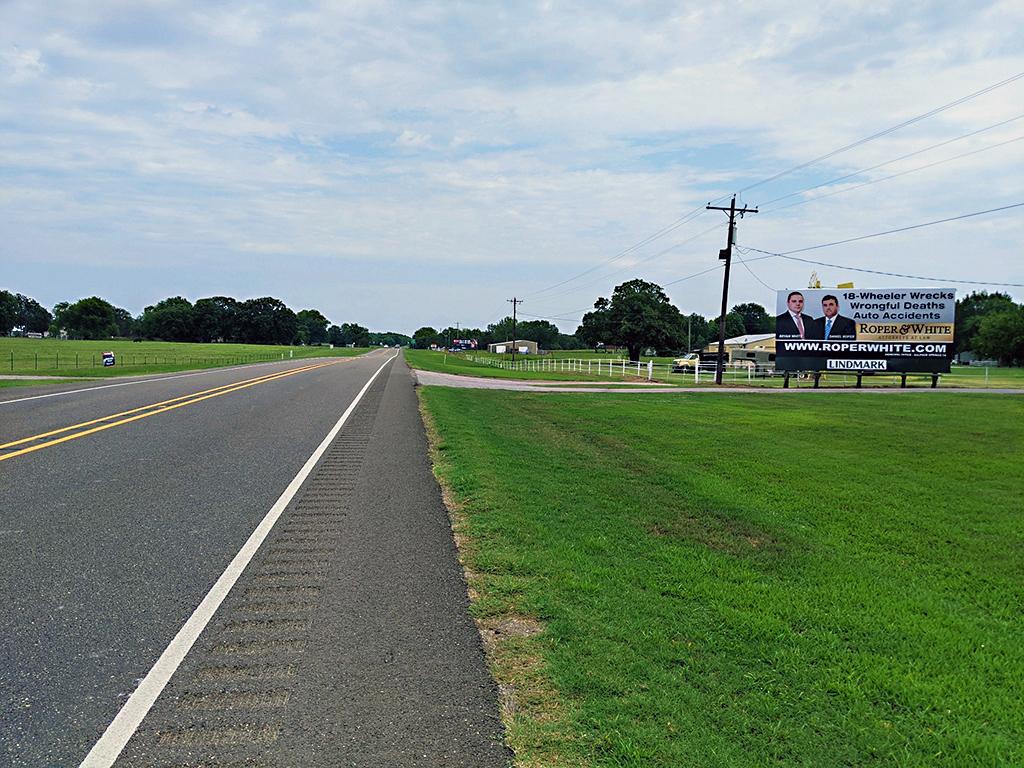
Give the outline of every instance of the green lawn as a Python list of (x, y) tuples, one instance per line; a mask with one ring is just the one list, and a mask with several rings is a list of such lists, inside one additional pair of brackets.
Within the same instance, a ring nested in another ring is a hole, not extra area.
[(509, 738), (520, 765), (665, 766), (988, 766), (1024, 764), (1024, 514), (1024, 397), (938, 394), (903, 396), (819, 395), (537, 395), (427, 387), (421, 395), (439, 435), (436, 470), (451, 492), (477, 617), (484, 627), (528, 627), (538, 619), (543, 633), (507, 631), (492, 644), (495, 675), (516, 702), (506, 708)]
[[(588, 381), (596, 379), (594, 374), (552, 371), (515, 371), (498, 368), (468, 359), (466, 355), (425, 350), (405, 349), (404, 354), (406, 360), (411, 367), (424, 370), (462, 375), (524, 380), (567, 381)], [(481, 357), (488, 357), (487, 354), (469, 353)], [(499, 356), (488, 356), (497, 360)]]
[[(622, 369), (617, 365), (622, 359), (586, 351), (558, 351), (530, 357), (518, 356), (521, 365), (540, 368), (542, 370), (511, 370), (495, 367), (487, 361), (509, 361), (511, 356), (476, 352), (456, 354), (423, 350), (405, 350), (407, 362), (414, 368), (463, 375), (530, 380), (573, 381), (614, 381), (623, 379)], [(998, 368), (954, 367), (951, 373), (941, 375), (939, 387), (1024, 388), (1024, 368)], [(659, 366), (654, 369), (653, 381), (682, 386), (714, 386), (714, 373), (703, 369), (697, 381), (692, 373), (670, 373), (667, 369), (668, 358), (650, 358)], [(746, 368), (726, 368), (724, 379), (726, 386), (782, 387), (784, 378), (781, 372), (772, 377), (750, 377)], [(852, 387), (856, 385), (856, 375), (823, 372), (820, 386), (825, 387)], [(901, 380), (896, 376), (877, 375), (863, 377), (862, 386), (872, 388), (898, 388)], [(930, 374), (910, 374), (908, 387), (931, 387)], [(635, 366), (631, 368), (627, 365), (624, 370), (628, 381), (646, 380), (646, 369), (641, 367), (638, 379)], [(811, 377), (800, 380), (793, 377), (790, 386), (794, 388), (808, 388), (814, 386)], [(577, 370), (569, 370), (568, 360), (583, 361)]]
[[(81, 341), (0, 337), (0, 374), (96, 377), (158, 373), (241, 364), (281, 359), (332, 356), (349, 356), (364, 353), (366, 349), (235, 344), (211, 344), (156, 342), (134, 342), (122, 340)], [(114, 367), (102, 367), (101, 354), (106, 351), (114, 351), (117, 363)]]

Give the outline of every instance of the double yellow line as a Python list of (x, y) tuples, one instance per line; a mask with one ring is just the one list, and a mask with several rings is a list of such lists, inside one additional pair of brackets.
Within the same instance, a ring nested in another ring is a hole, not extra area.
[[(16, 440), (0, 445), (0, 451), (42, 440), (43, 442), (0, 454), (0, 462), (118, 426), (126, 424), (260, 384), (292, 376), (342, 362), (336, 360), (313, 364), (205, 390), (143, 406)], [(58, 435), (64, 436), (49, 439)]]

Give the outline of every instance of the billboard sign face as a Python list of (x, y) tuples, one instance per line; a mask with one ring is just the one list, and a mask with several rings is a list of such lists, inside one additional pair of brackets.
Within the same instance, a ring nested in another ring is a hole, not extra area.
[(949, 372), (953, 350), (956, 295), (953, 288), (894, 288), (866, 289), (806, 289), (778, 292), (776, 311), (776, 369), (784, 371), (814, 371)]

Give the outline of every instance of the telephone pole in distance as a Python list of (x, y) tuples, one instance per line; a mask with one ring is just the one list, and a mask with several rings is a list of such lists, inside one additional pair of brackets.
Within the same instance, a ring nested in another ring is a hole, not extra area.
[(515, 363), (516, 343), (516, 309), (518, 304), (524, 302), (514, 297), (506, 301), (513, 304), (513, 329), (512, 337), (512, 362)]
[(736, 209), (736, 196), (733, 195), (729, 208), (707, 205), (705, 209), (725, 211), (729, 213), (729, 226), (727, 240), (727, 247), (719, 251), (719, 258), (725, 262), (721, 310), (719, 322), (719, 339), (715, 381), (718, 385), (722, 384), (724, 364), (724, 353), (725, 331), (730, 271), (735, 229), (735, 219), (737, 214), (742, 218), (745, 213), (758, 213), (757, 207), (750, 209), (745, 206), (741, 209)]

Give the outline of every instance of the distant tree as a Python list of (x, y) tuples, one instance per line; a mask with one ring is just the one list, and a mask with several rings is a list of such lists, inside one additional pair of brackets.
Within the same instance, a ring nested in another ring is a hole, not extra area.
[(50, 336), (58, 336), (62, 330), (67, 331), (67, 325), (64, 319), (65, 314), (70, 305), (68, 302), (59, 302), (54, 306), (52, 314), (52, 320), (49, 329)]
[(439, 336), (437, 330), (432, 327), (421, 327), (414, 332), (413, 337), (414, 343), (417, 348), (424, 349), (428, 349), (433, 344), (438, 343)]
[(272, 297), (263, 297), (245, 301), (240, 304), (238, 314), (238, 328), (240, 340), (250, 343), (277, 344), (291, 344), (296, 336), (297, 320), (295, 313), (280, 300)]
[(691, 351), (703, 349), (710, 339), (708, 320), (701, 315), (696, 313), (692, 313), (683, 317), (682, 327), (686, 335), (686, 351)]
[(215, 296), (197, 300), (193, 308), (194, 327), (196, 339), (201, 342), (232, 341), (238, 337), (238, 328), (239, 302), (233, 298), (224, 296)]
[(373, 332), (369, 333), (369, 344), (372, 346), (382, 345), (391, 346), (409, 346), (412, 342), (412, 337), (402, 333), (387, 331), (389, 332)]
[[(745, 328), (742, 316), (738, 312), (732, 311), (726, 315), (726, 331), (725, 338), (727, 339), (745, 335), (747, 332)], [(719, 317), (708, 320), (707, 327), (707, 344), (716, 344), (719, 337)]]
[(0, 290), (0, 335), (8, 335), (17, 323), (19, 310), (19, 302), (15, 295), (5, 290)]
[(124, 338), (138, 338), (140, 334), (139, 329), (141, 320), (132, 316), (128, 310), (121, 308), (115, 308), (114, 312), (116, 328), (116, 336)]
[(956, 301), (955, 336), (955, 353), (975, 351), (976, 337), (980, 329), (981, 323), (986, 316), (1013, 310), (1016, 306), (1012, 298), (1008, 294), (997, 292), (989, 293), (985, 291), (978, 291), (970, 294)]
[(740, 314), (746, 334), (774, 333), (775, 327), (775, 318), (769, 315), (765, 308), (759, 304), (753, 303), (745, 303), (734, 306), (731, 311)]
[(637, 279), (621, 284), (614, 289), (611, 299), (599, 298), (595, 303), (595, 310), (585, 315), (575, 335), (590, 344), (602, 343), (626, 346), (631, 360), (639, 360), (642, 350), (649, 346), (661, 351), (677, 349), (685, 340), (686, 336), (679, 310), (671, 304), (661, 287), (653, 283)]
[(341, 325), (342, 339), (343, 345), (353, 345), (357, 347), (364, 347), (369, 346), (369, 329), (354, 323), (344, 323)]
[(54, 311), (55, 322), (59, 322), (61, 328), (67, 331), (69, 337), (79, 339), (104, 339), (112, 337), (117, 331), (115, 308), (112, 304), (98, 297), (92, 296), (62, 307), (58, 304)]
[(35, 300), (19, 293), (15, 295), (18, 305), (18, 310), (15, 324), (27, 332), (41, 333), (47, 330), (52, 320), (52, 316), (49, 311), (42, 306)]
[(328, 329), (329, 321), (316, 309), (307, 309), (297, 312), (297, 337), (300, 343), (317, 345), (328, 342)]
[(586, 345), (574, 335), (560, 333), (558, 341), (558, 349), (567, 350), (577, 350), (581, 349)]
[(195, 341), (196, 337), (192, 303), (179, 295), (159, 301), (156, 305), (146, 307), (143, 312), (140, 323), (142, 334), (147, 338), (181, 342)]
[(332, 324), (328, 329), (328, 342), (335, 347), (343, 346), (342, 340), (343, 336), (342, 331), (340, 327)]
[(1024, 304), (1009, 310), (987, 315), (982, 318), (974, 338), (974, 351), (982, 356), (996, 359), (1003, 365), (1024, 364)]

